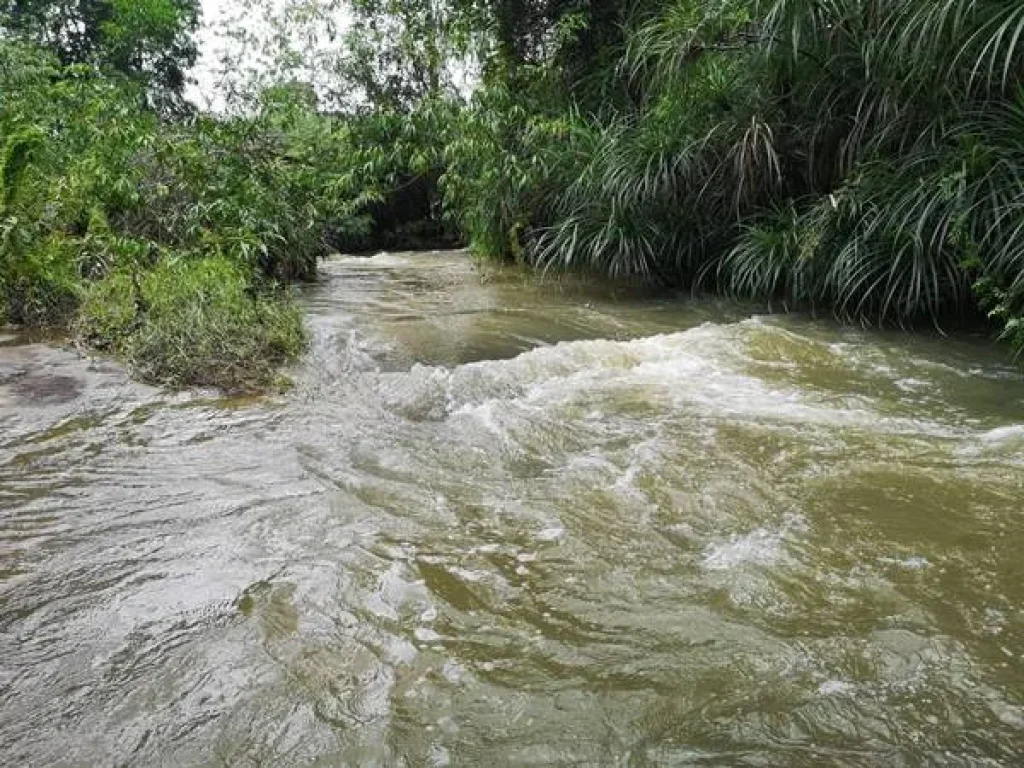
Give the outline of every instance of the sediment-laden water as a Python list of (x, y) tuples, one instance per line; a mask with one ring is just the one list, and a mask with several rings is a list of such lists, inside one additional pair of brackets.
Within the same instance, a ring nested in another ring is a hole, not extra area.
[(752, 317), (721, 305), (475, 269), (464, 253), (336, 259), (305, 298), (315, 342), (289, 393), (266, 400), (225, 401), (204, 393), (170, 394), (134, 384), (114, 365), (0, 331), (0, 763), (7, 765), (709, 765), (736, 766), (1021, 765), (1024, 751), (1024, 378), (985, 341), (867, 332), (803, 318)]

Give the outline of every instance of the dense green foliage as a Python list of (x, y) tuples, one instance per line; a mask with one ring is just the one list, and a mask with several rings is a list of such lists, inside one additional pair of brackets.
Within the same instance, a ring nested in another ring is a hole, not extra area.
[(167, 99), (179, 96), (185, 84), (186, 71), (196, 60), (197, 50), (193, 34), (198, 24), (199, 0), (0, 0), (0, 22), (5, 29), (22, 39), (31, 41), (56, 55), (61, 64), (90, 64), (129, 77), (148, 86), (151, 93), (166, 105)]
[[(33, 48), (5, 44), (0, 50), (0, 138), (3, 191), (0, 212), (0, 309), (10, 322), (38, 325), (71, 323), (81, 330), (80, 339), (92, 346), (125, 353), (143, 378), (169, 383), (256, 387), (272, 383), (263, 360), (284, 361), (302, 349), (301, 321), (275, 283), (278, 278), (310, 275), (323, 252), (322, 223), (339, 207), (318, 170), (302, 160), (316, 150), (317, 133), (276, 103), (248, 121), (223, 123), (199, 117), (186, 123), (166, 123), (144, 107), (142, 89), (130, 81), (100, 76), (82, 65), (64, 69)], [(184, 346), (190, 335), (207, 329), (217, 333), (217, 344)], [(236, 361), (251, 356), (250, 378), (238, 374)], [(170, 325), (179, 325), (180, 339), (167, 331)], [(233, 350), (226, 350), (224, 340), (236, 342)]]
[(451, 169), (461, 220), (478, 248), (495, 257), (520, 257), (541, 267), (582, 268), (752, 296), (792, 307), (828, 307), (846, 319), (887, 323), (962, 322), (985, 310), (1022, 349), (1021, 316), (1024, 312), (1024, 165), (1024, 5), (1004, 0), (719, 0), (669, 0), (637, 7), (625, 20), (624, 35), (598, 31), (601, 3), (581, 3), (584, 33), (567, 39), (569, 52), (583, 40), (598, 41), (599, 50), (570, 56), (556, 45), (543, 59), (489, 70), (453, 152)]
[[(303, 345), (299, 319), (289, 304), (287, 284), (315, 277), (318, 260), (332, 251), (468, 243), (484, 257), (517, 260), (544, 269), (579, 269), (761, 299), (786, 308), (822, 308), (857, 322), (961, 324), (987, 318), (1020, 352), (1024, 345), (1024, 6), (1009, 0), (525, 0), (307, 0), (278, 16), (272, 39), (282, 45), (294, 37), (336, 46), (338, 54), (306, 62), (286, 44), (287, 67), (240, 96), (222, 116), (199, 115), (182, 101), (183, 73), (194, 59), (195, 0), (0, 1), (0, 309), (12, 323), (72, 324), (82, 344), (119, 353), (150, 381), (263, 386)], [(342, 35), (328, 22), (343, 5), (353, 22)]]
[(71, 327), (81, 346), (120, 355), (144, 380), (173, 385), (212, 385), (232, 389), (261, 389), (278, 381), (277, 369), (304, 348), (304, 332), (287, 285), (315, 278), (318, 260), (334, 250), (445, 242), (452, 236), (441, 220), (437, 184), (443, 145), (422, 141), (448, 113), (448, 102), (424, 103), (411, 112), (384, 110), (341, 118), (319, 113), (311, 90), (293, 82), (262, 90), (244, 115), (213, 117), (176, 111), (169, 115), (154, 107), (154, 81), (89, 63), (67, 64), (32, 41), (0, 40), (0, 322)]

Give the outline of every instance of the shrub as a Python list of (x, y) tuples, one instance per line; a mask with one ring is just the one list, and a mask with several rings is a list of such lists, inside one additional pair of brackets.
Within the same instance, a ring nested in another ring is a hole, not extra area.
[(73, 317), (81, 298), (83, 286), (77, 272), (74, 250), (67, 241), (55, 237), (41, 242), (32, 243), (27, 250), (0, 249), (0, 306), (4, 311), (0, 317), (13, 324), (31, 326), (63, 326)]
[(144, 107), (144, 93), (137, 83), (82, 67), (63, 68), (37, 49), (0, 40), (0, 225), (0, 320), (25, 325), (73, 325), (79, 343), (121, 356), (142, 379), (171, 386), (210, 385), (233, 390), (263, 388), (274, 383), (276, 368), (292, 359), (304, 346), (301, 318), (278, 282), (314, 276), (318, 259), (327, 253), (326, 233), (349, 217), (350, 201), (331, 186), (334, 128), (297, 102), (278, 100), (257, 115), (224, 121), (206, 118), (168, 123)]
[(89, 291), (76, 324), (76, 336), (83, 346), (106, 350), (124, 358), (138, 378), (154, 384), (173, 386), (213, 386), (229, 391), (248, 391), (264, 389), (279, 383), (277, 370), (295, 358), (305, 346), (305, 334), (300, 313), (280, 288), (253, 286), (242, 268), (222, 256), (198, 259), (170, 258), (146, 273), (119, 271), (94, 284)]

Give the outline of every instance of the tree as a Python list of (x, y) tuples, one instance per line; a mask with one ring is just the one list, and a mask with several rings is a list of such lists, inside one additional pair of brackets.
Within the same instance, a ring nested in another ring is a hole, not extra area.
[(13, 35), (22, 37), (51, 50), (63, 64), (89, 64), (112, 70), (142, 81), (160, 96), (179, 96), (185, 85), (187, 72), (196, 61), (197, 49), (193, 37), (199, 18), (199, 0), (0, 0), (0, 28)]

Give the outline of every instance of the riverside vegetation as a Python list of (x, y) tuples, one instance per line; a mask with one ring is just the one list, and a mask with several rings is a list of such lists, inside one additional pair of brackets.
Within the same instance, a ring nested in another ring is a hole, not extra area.
[[(826, 310), (853, 322), (948, 328), (986, 323), (1019, 355), (1024, 340), (1024, 5), (1010, 0), (573, 0), (350, 0), (351, 28), (335, 39), (330, 67), (307, 61), (317, 77), (283, 76), (244, 93), (243, 107), (212, 116), (196, 110), (183, 96), (200, 20), (196, 0), (0, 0), (0, 318), (14, 324), (67, 326), (81, 346), (116, 354), (146, 381), (257, 390), (275, 384), (280, 368), (303, 349), (305, 334), (288, 286), (315, 277), (318, 260), (333, 251), (464, 243), (484, 258), (519, 261), (544, 269), (575, 269), (757, 299), (785, 309)], [(286, 22), (322, 30), (337, 0), (318, 0)], [(457, 72), (476, 71), (472, 92), (455, 87)]]

